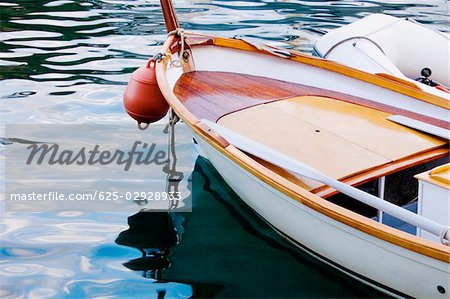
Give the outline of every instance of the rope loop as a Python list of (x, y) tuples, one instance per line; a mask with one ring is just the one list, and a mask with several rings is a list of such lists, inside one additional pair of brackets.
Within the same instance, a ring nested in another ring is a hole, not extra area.
[(180, 36), (184, 35), (184, 29), (180, 28), (178, 28), (176, 29), (171, 31), (166, 35), (170, 36), (175, 35), (182, 37)]
[(169, 112), (170, 116), (169, 117), (169, 121), (163, 130), (163, 131), (166, 135), (169, 131), (169, 127), (170, 128), (176, 125), (180, 120), (179, 116), (177, 115), (173, 109), (172, 107)]
[(151, 60), (154, 60), (155, 62), (159, 62), (166, 57), (166, 54), (160, 52), (156, 54)]
[(147, 68), (153, 68), (155, 66), (156, 62), (155, 55), (155, 57), (150, 58), (147, 63)]
[(386, 55), (384, 51), (380, 45), (373, 40), (365, 36), (353, 36), (348, 38), (347, 38), (340, 41), (335, 44), (331, 47), (329, 49), (323, 56), (322, 58), (327, 58), (328, 55), (336, 48), (342, 44), (349, 41), (354, 40), (366, 40), (370, 42), (376, 46), (384, 55)]
[(181, 60), (185, 51), (186, 37), (184, 29), (180, 28), (178, 28), (174, 30), (169, 32), (168, 35), (168, 36), (172, 36), (172, 35), (181, 37), (180, 38), (180, 42), (181, 48), (179, 53), (179, 57), (180, 58), (172, 60), (171, 58), (171, 62), (170, 66), (173, 67), (178, 68), (182, 66), (182, 62)]
[(141, 130), (146, 130), (149, 126), (151, 124), (147, 123), (144, 123), (138, 122), (138, 125), (137, 125), (140, 131)]
[(450, 242), (445, 238), (446, 236), (450, 231), (450, 226), (444, 226), (441, 230), (439, 234), (440, 242), (445, 245), (448, 246), (450, 246)]

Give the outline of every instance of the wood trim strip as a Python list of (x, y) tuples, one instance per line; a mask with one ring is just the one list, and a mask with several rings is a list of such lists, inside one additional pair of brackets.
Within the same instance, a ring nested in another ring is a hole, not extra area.
[(410, 87), (418, 90), (422, 90), (418, 85), (414, 84), (414, 83), (392, 75), (385, 73), (375, 73), (375, 75), (391, 80), (398, 82), (405, 85), (410, 86)]
[[(406, 233), (369, 219), (351, 211), (347, 210), (303, 189), (261, 165), (244, 153), (231, 145), (224, 147), (217, 138), (208, 136), (204, 128), (198, 125), (198, 121), (183, 105), (175, 95), (168, 84), (165, 71), (167, 66), (167, 58), (160, 63), (156, 63), (156, 75), (159, 87), (164, 96), (177, 115), (182, 118), (189, 127), (215, 149), (248, 172), (267, 184), (293, 199), (322, 214), (363, 232), (385, 241), (426, 256), (442, 261), (446, 263), (450, 263), (450, 248)], [(173, 37), (169, 37), (163, 47), (162, 51), (169, 54), (168, 49), (173, 41)]]

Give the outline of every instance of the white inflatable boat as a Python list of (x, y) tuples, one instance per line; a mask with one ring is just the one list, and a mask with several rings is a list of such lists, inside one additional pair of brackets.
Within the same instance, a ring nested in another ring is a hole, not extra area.
[(342, 63), (347, 65), (374, 74), (380, 74), (385, 76), (394, 77), (398, 80), (406, 80), (425, 91), (448, 99), (450, 95), (448, 87), (450, 86), (450, 35), (425, 26), (410, 19), (404, 19), (382, 14), (374, 14), (360, 20), (327, 33), (317, 42), (314, 48), (314, 55)]

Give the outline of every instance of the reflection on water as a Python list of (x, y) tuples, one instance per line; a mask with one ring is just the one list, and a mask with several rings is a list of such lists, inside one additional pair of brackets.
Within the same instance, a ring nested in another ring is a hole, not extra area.
[[(128, 269), (141, 272), (144, 277), (154, 279), (155, 283), (164, 284), (165, 282), (162, 277), (162, 272), (170, 267), (171, 263), (169, 256), (169, 249), (178, 243), (179, 236), (173, 224), (171, 216), (166, 212), (140, 212), (129, 217), (128, 220), (129, 229), (120, 233), (115, 242), (120, 245), (130, 246), (136, 248), (142, 253), (141, 257), (128, 261), (123, 264)], [(158, 298), (163, 297), (168, 293), (163, 287), (158, 290)], [(185, 284), (187, 291), (191, 286)], [(192, 296), (192, 292), (185, 295)]]
[[(0, 296), (13, 298), (22, 297), (56, 298), (105, 297), (180, 298), (201, 297), (370, 297), (379, 295), (355, 282), (339, 275), (294, 249), (248, 209), (224, 183), (206, 161), (199, 159), (192, 175), (193, 213), (139, 213), (132, 216), (125, 213), (99, 213), (76, 210), (61, 210), (37, 213), (10, 213), (0, 210)], [(40, 1), (0, 1), (2, 32), (0, 36), (0, 104), (1, 124), (10, 123), (52, 124), (85, 123), (133, 122), (123, 110), (121, 98), (130, 73), (158, 50), (165, 38), (165, 30), (158, 0), (44, 0)], [(368, 14), (383, 12), (394, 15), (412, 17), (437, 29), (449, 31), (447, 0), (369, 0), (365, 1), (345, 0), (332, 1), (304, 0), (277, 1), (273, 0), (200, 0), (194, 1), (174, 0), (180, 21), (185, 29), (226, 36), (240, 35), (256, 38), (270, 44), (310, 52), (312, 44), (323, 32), (351, 22)], [(13, 142), (28, 142), (11, 138), (0, 140), (0, 164), (4, 164), (4, 147)], [(181, 149), (176, 156), (190, 155), (189, 149)], [(4, 169), (0, 166), (0, 178), (4, 177)]]
[(168, 257), (169, 249), (178, 243), (178, 233), (174, 227), (169, 213), (165, 212), (140, 212), (128, 218), (129, 229), (120, 233), (115, 242), (120, 245), (130, 246), (138, 249), (142, 252), (142, 257), (127, 262), (123, 265), (132, 270), (144, 272), (144, 277), (161, 280), (161, 271), (168, 268), (171, 263)]

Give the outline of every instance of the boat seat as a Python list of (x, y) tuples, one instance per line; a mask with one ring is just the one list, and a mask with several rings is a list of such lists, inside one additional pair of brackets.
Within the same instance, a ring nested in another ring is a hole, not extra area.
[(333, 99), (328, 97), (314, 96), (301, 96), (256, 106), (229, 114), (219, 119), (218, 124), (228, 128), (289, 156), (310, 166), (333, 178), (341, 180), (372, 169), (409, 157), (418, 153), (429, 151), (446, 145), (446, 141), (422, 133), (387, 120), (390, 114), (362, 106)]

